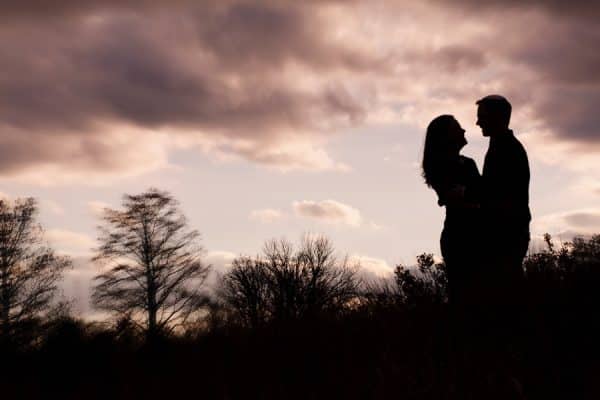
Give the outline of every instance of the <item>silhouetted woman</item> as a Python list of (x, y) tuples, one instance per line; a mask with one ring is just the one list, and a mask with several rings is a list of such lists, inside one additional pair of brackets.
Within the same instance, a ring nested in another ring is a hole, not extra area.
[(438, 205), (446, 207), (446, 216), (440, 242), (442, 255), (446, 266), (448, 282), (448, 296), (451, 304), (468, 302), (472, 298), (474, 287), (474, 277), (479, 259), (479, 249), (478, 240), (482, 230), (478, 228), (479, 214), (479, 195), (480, 175), (475, 162), (470, 158), (460, 155), (460, 151), (467, 143), (464, 135), (465, 131), (452, 115), (441, 115), (432, 120), (427, 128), (422, 165), (423, 176), (428, 186), (434, 189), (438, 196)]

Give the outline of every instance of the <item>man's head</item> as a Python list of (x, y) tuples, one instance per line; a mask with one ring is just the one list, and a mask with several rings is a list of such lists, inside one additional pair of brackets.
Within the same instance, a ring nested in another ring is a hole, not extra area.
[(511, 114), (512, 107), (508, 100), (502, 96), (498, 95), (489, 95), (475, 102), (478, 106), (477, 115), (477, 124), (482, 130), (482, 135), (491, 137), (504, 132), (508, 130)]

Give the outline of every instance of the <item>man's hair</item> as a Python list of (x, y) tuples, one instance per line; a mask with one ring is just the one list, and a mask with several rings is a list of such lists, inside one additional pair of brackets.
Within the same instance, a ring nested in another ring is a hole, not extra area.
[(477, 101), (476, 104), (481, 107), (482, 106), (488, 110), (502, 119), (508, 125), (511, 115), (512, 107), (506, 98), (500, 95), (495, 94), (486, 96)]

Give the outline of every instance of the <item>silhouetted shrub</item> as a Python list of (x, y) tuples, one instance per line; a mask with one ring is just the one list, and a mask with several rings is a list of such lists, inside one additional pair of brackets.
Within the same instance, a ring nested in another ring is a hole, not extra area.
[(447, 300), (446, 287), (447, 283), (446, 279), (445, 266), (443, 263), (435, 263), (433, 254), (423, 253), (417, 257), (417, 264), (416, 269), (409, 269), (401, 265), (397, 266), (395, 270), (395, 281), (404, 303), (414, 305), (425, 303), (434, 303), (439, 304), (443, 303)]
[(550, 235), (546, 234), (545, 238), (546, 248), (536, 253), (528, 255), (524, 261), (524, 266), (526, 274), (528, 297), (532, 302), (538, 303), (542, 302), (549, 303), (577, 303), (583, 306), (598, 303), (600, 299), (597, 291), (600, 286), (600, 235), (594, 235), (588, 239), (581, 237), (574, 238), (572, 242), (563, 243), (561, 247), (557, 250)]
[(393, 278), (387, 279), (383, 278), (375, 281), (369, 281), (364, 284), (361, 299), (362, 308), (372, 309), (408, 307), (430, 304), (444, 304), (447, 300), (445, 264), (435, 262), (433, 254), (423, 253), (417, 257), (417, 262), (415, 266), (408, 267), (403, 265), (396, 265)]

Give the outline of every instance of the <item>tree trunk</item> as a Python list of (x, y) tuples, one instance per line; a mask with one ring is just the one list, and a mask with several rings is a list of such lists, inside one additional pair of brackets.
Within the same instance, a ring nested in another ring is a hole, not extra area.
[(156, 339), (157, 335), (157, 315), (156, 292), (157, 291), (155, 278), (153, 273), (151, 261), (151, 252), (152, 250), (150, 242), (146, 219), (143, 223), (143, 233), (144, 259), (146, 271), (147, 287), (147, 299), (148, 321), (147, 341), (150, 343)]
[(154, 281), (151, 277), (148, 277), (148, 289), (147, 293), (148, 299), (148, 322), (147, 341), (153, 341), (156, 337), (158, 333), (157, 322), (157, 313), (156, 296), (156, 292), (155, 288)]
[(0, 293), (1, 298), (0, 323), (0, 334), (3, 339), (7, 337), (9, 333), (10, 317), (10, 296), (8, 288), (8, 280), (6, 271), (3, 271), (2, 274)]

